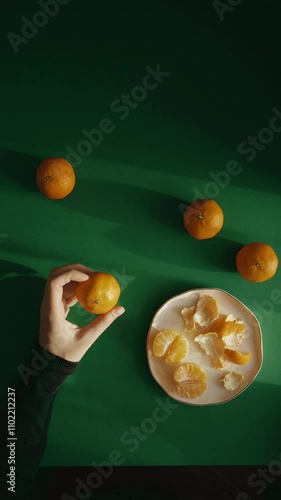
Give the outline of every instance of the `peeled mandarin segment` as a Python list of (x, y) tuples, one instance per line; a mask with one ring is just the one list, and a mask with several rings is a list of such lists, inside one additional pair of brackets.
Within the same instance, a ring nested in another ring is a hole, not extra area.
[(198, 299), (197, 303), (193, 306), (185, 308), (181, 311), (181, 315), (182, 314), (186, 323), (185, 331), (191, 333), (195, 331), (197, 327), (206, 327), (211, 325), (219, 316), (218, 305), (216, 301), (213, 297), (207, 295), (203, 295)]
[(175, 382), (182, 382), (191, 378), (191, 379), (195, 378), (204, 379), (206, 378), (206, 374), (204, 370), (198, 365), (193, 363), (184, 363), (175, 369), (173, 377)]
[(192, 307), (184, 308), (181, 312), (186, 324), (185, 331), (190, 333), (195, 330), (195, 324), (194, 315), (196, 308), (196, 306), (190, 306)]
[(184, 360), (187, 355), (189, 351), (189, 345), (187, 339), (182, 335), (178, 335), (173, 341), (168, 348), (164, 356), (164, 361), (165, 359), (166, 363), (170, 365), (178, 363)]
[(174, 375), (174, 380), (176, 384), (176, 391), (180, 396), (188, 399), (192, 399), (196, 398), (200, 396), (204, 393), (207, 388), (206, 374), (204, 370), (198, 365), (190, 363), (187, 363), (180, 366), (175, 370)]
[(224, 356), (224, 352), (225, 346), (223, 342), (216, 332), (210, 332), (210, 333), (198, 335), (195, 340), (199, 345), (212, 360), (213, 364), (216, 369), (221, 369), (225, 368), (226, 364), (226, 360)]
[(219, 314), (218, 305), (216, 300), (212, 297), (207, 295), (202, 295), (197, 304), (196, 311), (194, 315), (194, 322), (203, 327), (207, 327), (211, 325), (212, 322), (218, 318)]
[(231, 315), (227, 315), (224, 319), (220, 324), (218, 328), (218, 332), (222, 339), (225, 344), (229, 347), (235, 347), (240, 345), (245, 337), (244, 333), (245, 329), (245, 326), (242, 320), (237, 320)]
[(232, 350), (228, 349), (225, 349), (224, 352), (227, 359), (229, 361), (235, 364), (240, 365), (244, 365), (248, 363), (251, 358), (252, 354), (250, 353), (246, 353), (244, 354), (237, 351)]
[(160, 332), (155, 338), (153, 344), (153, 354), (158, 357), (163, 357), (165, 353), (170, 345), (179, 334), (176, 331), (172, 330), (167, 330)]
[(221, 326), (220, 331), (221, 336), (226, 336), (232, 333), (239, 334), (243, 333), (245, 330), (245, 326), (242, 320), (239, 320), (235, 319), (232, 315), (228, 315), (225, 319)]
[(231, 372), (227, 373), (222, 381), (224, 384), (225, 389), (230, 390), (228, 391), (233, 391), (237, 389), (241, 383), (243, 381), (244, 377), (243, 375), (235, 372)]
[(176, 387), (176, 391), (181, 397), (189, 399), (194, 399), (200, 396), (204, 393), (207, 388), (207, 384), (206, 381), (202, 381), (194, 380), (196, 381), (191, 381), (188, 383), (183, 382), (177, 385)]

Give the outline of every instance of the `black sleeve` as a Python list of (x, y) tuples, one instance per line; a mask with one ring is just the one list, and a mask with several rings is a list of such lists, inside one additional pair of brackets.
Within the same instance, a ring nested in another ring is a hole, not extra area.
[[(16, 478), (15, 492), (11, 492), (11, 497), (15, 499), (24, 499), (32, 486), (39, 465), (46, 446), (48, 429), (50, 421), (54, 400), (59, 387), (69, 375), (73, 373), (78, 363), (71, 362), (49, 353), (38, 344), (33, 351), (33, 357), (29, 366), (22, 369), (22, 381), (15, 391), (16, 425), (15, 436), (17, 440), (7, 440), (8, 435), (8, 425), (6, 433), (1, 460), (4, 464), (5, 471), (4, 476), (4, 485), (2, 480), (1, 489), (4, 489), (6, 495), (9, 495), (7, 480), (8, 480), (7, 473), (10, 467), (8, 463), (9, 449), (6, 445), (14, 442), (16, 454), (15, 458)], [(41, 362), (37, 363), (40, 358)]]

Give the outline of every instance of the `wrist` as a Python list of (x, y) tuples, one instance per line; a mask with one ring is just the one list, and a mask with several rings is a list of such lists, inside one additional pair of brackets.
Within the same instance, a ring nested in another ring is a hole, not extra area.
[(67, 375), (73, 373), (75, 369), (79, 363), (79, 361), (71, 361), (65, 358), (62, 354), (61, 350), (58, 352), (45, 344), (44, 348), (39, 341), (36, 345), (35, 349), (38, 355), (45, 360), (45, 368), (49, 367), (48, 370), (66, 374)]

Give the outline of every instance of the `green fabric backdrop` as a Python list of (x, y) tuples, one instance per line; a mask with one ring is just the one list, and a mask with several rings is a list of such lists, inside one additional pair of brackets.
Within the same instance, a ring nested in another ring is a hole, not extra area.
[[(235, 272), (235, 254), (242, 245), (256, 240), (271, 244), (281, 258), (280, 215), (280, 131), (270, 137), (261, 129), (270, 127), (274, 107), (281, 112), (279, 64), (280, 60), (280, 4), (276, 1), (246, 1), (229, 11), (221, 22), (211, 1), (160, 3), (99, 3), (70, 1), (26, 43), (22, 42), (15, 53), (7, 37), (9, 31), (21, 35), (23, 15), (30, 20), (39, 9), (37, 2), (16, 0), (5, 7), (1, 20), (1, 137), (0, 141), (1, 205), (1, 265), (2, 343), (4, 355), (1, 395), (17, 381), (17, 365), (27, 362), (38, 331), (39, 307), (46, 279), (51, 267), (77, 262), (115, 274), (122, 286), (121, 302), (127, 313), (115, 323), (86, 355), (75, 373), (60, 390), (56, 400), (43, 465), (88, 465), (107, 460), (114, 449), (120, 451), (126, 465), (209, 464), (250, 464), (267, 463), (280, 457), (280, 361), (281, 339), (280, 323), (281, 303), (277, 303), (275, 290), (281, 290), (280, 272), (270, 281), (260, 284), (247, 283)], [(202, 408), (182, 405), (132, 452), (121, 436), (151, 416), (158, 400), (165, 402), (165, 395), (151, 377), (146, 360), (145, 343), (149, 324), (157, 308), (170, 297), (195, 287), (215, 287), (224, 289), (245, 303), (258, 317), (263, 326), (264, 360), (261, 372), (248, 390), (227, 405)], [(97, 128), (104, 117), (110, 119), (115, 128), (76, 165), (77, 187), (66, 200), (49, 201), (38, 192), (34, 183), (34, 170), (45, 156), (66, 156), (68, 146), (76, 150), (79, 142), (86, 139), (82, 131)], [(225, 212), (225, 226), (216, 239), (200, 242), (189, 237), (182, 226), (182, 208), (199, 193), (216, 198)], [(148, 66), (155, 70), (158, 63), (162, 72), (169, 73), (135, 108), (123, 113), (112, 110), (112, 103), (142, 85)], [(238, 148), (250, 135), (271, 139), (256, 154), (238, 152)], [(227, 187), (215, 183), (213, 173), (224, 171), (231, 160), (237, 162), (238, 175), (230, 175)], [(81, 324), (89, 322), (89, 315), (77, 306), (71, 313), (71, 319)], [(280, 127), (280, 116), (274, 125)]]

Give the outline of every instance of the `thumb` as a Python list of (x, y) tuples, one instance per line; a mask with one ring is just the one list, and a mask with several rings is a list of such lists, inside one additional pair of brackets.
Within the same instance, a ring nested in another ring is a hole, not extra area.
[(119, 306), (115, 307), (110, 311), (97, 317), (94, 321), (87, 326), (83, 328), (82, 333), (83, 340), (88, 344), (88, 349), (97, 339), (115, 320), (125, 312), (125, 308)]

